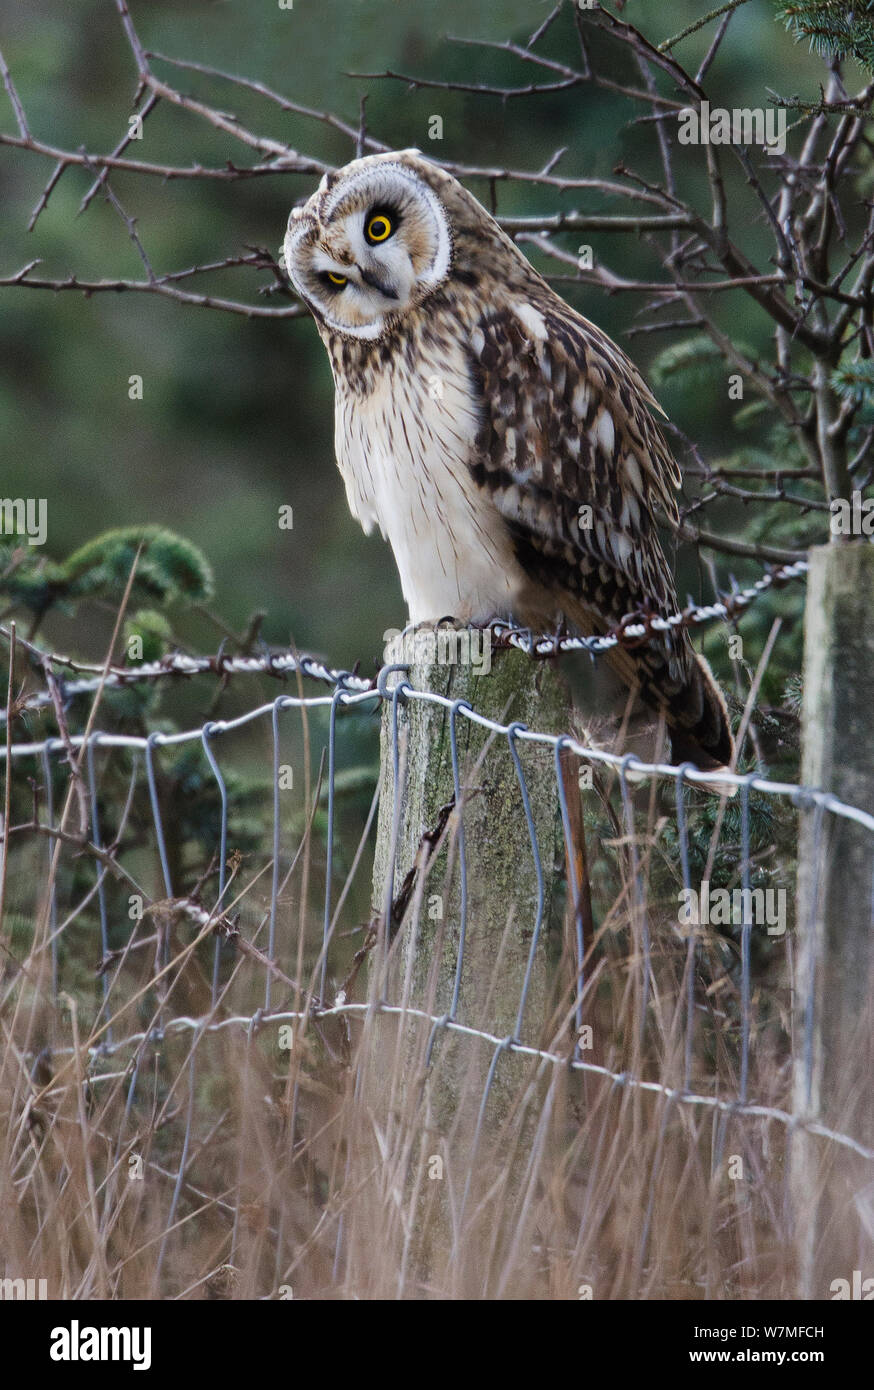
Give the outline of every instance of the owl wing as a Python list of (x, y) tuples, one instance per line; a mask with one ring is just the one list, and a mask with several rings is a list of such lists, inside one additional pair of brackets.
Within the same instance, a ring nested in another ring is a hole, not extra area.
[(659, 543), (655, 518), (658, 510), (674, 521), (678, 515), (673, 490), (682, 481), (676, 464), (649, 410), (656, 402), (636, 368), (601, 331), (566, 307), (527, 303), (483, 316), (471, 336), (472, 371), (482, 413), (472, 468), (476, 479), (511, 530), (523, 569), (552, 592), (560, 591), (579, 599), (597, 625), (612, 626), (626, 614), (646, 607), (662, 613), (673, 611), (676, 601), (671, 574)]
[[(535, 587), (554, 597), (556, 606), (580, 633), (605, 633), (627, 614), (645, 610), (663, 615), (677, 611), (674, 581), (658, 538), (657, 513), (678, 520), (674, 489), (682, 482), (680, 472), (650, 410), (659, 408), (637, 368), (605, 334), (566, 305), (545, 294), (481, 317), (470, 337), (470, 364), (482, 418), (470, 469), (510, 531), (519, 563)], [(707, 723), (706, 741), (724, 753), (729, 747), (708, 684), (684, 629), (633, 650), (617, 648), (610, 661), (629, 686), (638, 686), (649, 705), (667, 710), (670, 722), (692, 729)]]

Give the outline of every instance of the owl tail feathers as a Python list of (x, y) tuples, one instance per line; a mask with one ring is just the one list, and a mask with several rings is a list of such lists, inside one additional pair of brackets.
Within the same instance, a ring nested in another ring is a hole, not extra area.
[[(691, 679), (681, 694), (673, 700), (668, 714), (672, 759), (676, 765), (689, 761), (703, 771), (729, 772), (735, 750), (725, 699), (705, 658), (696, 654)], [(737, 789), (715, 777), (712, 782), (698, 783), (714, 791), (733, 796)]]

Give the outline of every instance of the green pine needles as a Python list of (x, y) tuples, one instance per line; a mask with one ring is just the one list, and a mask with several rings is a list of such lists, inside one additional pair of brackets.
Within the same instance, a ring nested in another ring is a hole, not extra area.
[(853, 58), (874, 73), (874, 0), (861, 0), (857, 3), (848, 3), (844, 0), (808, 0), (801, 4), (777, 4), (778, 19), (782, 19), (797, 41), (808, 40), (811, 50), (826, 58)]
[(0, 596), (4, 618), (23, 611), (30, 612), (34, 630), (49, 611), (56, 607), (70, 614), (82, 600), (100, 600), (111, 603), (119, 603), (137, 559), (130, 597), (130, 608), (163, 609), (175, 603), (192, 604), (207, 602), (213, 591), (212, 568), (203, 553), (188, 540), (159, 525), (148, 525), (112, 529), (83, 545), (62, 562), (52, 561), (14, 536), (0, 546)]

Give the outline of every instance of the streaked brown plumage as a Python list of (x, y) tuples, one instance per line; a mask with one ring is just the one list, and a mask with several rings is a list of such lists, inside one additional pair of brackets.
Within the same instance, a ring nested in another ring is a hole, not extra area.
[[(368, 531), (377, 523), (392, 544), (413, 623), (451, 616), (474, 623), (507, 616), (542, 630), (562, 621), (580, 634), (604, 633), (631, 612), (672, 613), (678, 607), (673, 579), (659, 541), (657, 517), (675, 524), (679, 469), (651, 411), (659, 408), (635, 365), (602, 331), (563, 302), (476, 200), (456, 180), (414, 151), (367, 157), (327, 176), (317, 193), (290, 220), (284, 258), (293, 281), (312, 311), (331, 360), (337, 391), (335, 446), (351, 509)], [(610, 659), (627, 684), (667, 718), (675, 760), (690, 758), (705, 769), (729, 763), (733, 749), (725, 704), (708, 668), (682, 630), (632, 650), (619, 648)], [(372, 243), (367, 230), (385, 215), (391, 228), (384, 245)]]

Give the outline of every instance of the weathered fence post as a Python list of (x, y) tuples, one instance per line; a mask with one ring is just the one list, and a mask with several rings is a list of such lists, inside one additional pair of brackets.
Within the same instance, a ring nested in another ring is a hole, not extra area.
[[(402, 905), (392, 984), (382, 981), (383, 997), (396, 1002), (405, 989), (408, 1005), (479, 1028), (502, 1038), (514, 1035), (526, 978), (525, 1035), (539, 1042), (552, 1019), (565, 901), (562, 821), (553, 747), (516, 741), (515, 748), (523, 773), (540, 861), (540, 882), (516, 766), (507, 735), (494, 734), (458, 712), (454, 720), (461, 817), (456, 802), (452, 750), (452, 711), (445, 706), (409, 698), (397, 707), (398, 738), (395, 744), (393, 703), (386, 701), (382, 727), (382, 783), (374, 874), (374, 904), (380, 914), (408, 888)], [(517, 720), (533, 729), (562, 733), (571, 728), (571, 702), (565, 683), (553, 665), (513, 649), (492, 651), (489, 663), (431, 660), (412, 664), (407, 677), (414, 690), (435, 692), (450, 701), (466, 701), (480, 715), (507, 725)], [(441, 1037), (440, 1111), (449, 1125), (465, 1103), (479, 1104), (494, 1052), (485, 1043)], [(502, 1062), (496, 1069), (490, 1095), (490, 1118), (499, 1123), (513, 1098), (512, 1068)], [(539, 914), (539, 935), (529, 967), (529, 955)], [(462, 969), (457, 973), (462, 928), (464, 932)], [(457, 1060), (445, 1066), (445, 1051), (451, 1047)], [(394, 767), (399, 767), (399, 799), (395, 796)], [(431, 860), (425, 880), (415, 869)], [(389, 690), (402, 678), (392, 675)]]
[[(795, 1022), (794, 1113), (844, 1132), (869, 1149), (874, 1142), (874, 832), (813, 805), (802, 810), (799, 848)], [(810, 555), (805, 640), (802, 780), (874, 815), (874, 627), (870, 619), (874, 594), (874, 545), (862, 543), (818, 547)], [(870, 1166), (852, 1151), (799, 1129), (792, 1137), (792, 1187), (801, 1296), (809, 1298), (834, 1298), (833, 1281), (874, 1278), (874, 1192)]]

